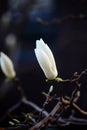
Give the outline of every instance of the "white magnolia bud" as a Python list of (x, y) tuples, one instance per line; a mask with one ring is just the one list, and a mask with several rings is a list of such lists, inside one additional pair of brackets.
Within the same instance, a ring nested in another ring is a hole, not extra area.
[(13, 79), (16, 75), (13, 64), (11, 60), (7, 55), (2, 52), (1, 53), (0, 61), (1, 67), (1, 69), (3, 73), (4, 73), (7, 78)]
[(46, 45), (42, 39), (38, 40), (36, 40), (36, 43), (35, 54), (39, 64), (43, 71), (46, 77), (47, 78), (51, 80), (52, 79), (57, 78), (55, 77), (59, 74), (58, 73), (55, 61), (53, 54), (51, 50), (48, 46), (47, 43)]
[(50, 94), (53, 90), (53, 86), (51, 85), (49, 89)]

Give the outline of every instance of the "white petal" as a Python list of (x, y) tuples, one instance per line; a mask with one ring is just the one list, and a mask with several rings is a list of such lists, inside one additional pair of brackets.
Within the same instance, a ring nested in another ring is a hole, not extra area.
[(1, 63), (1, 68), (6, 77), (10, 78), (14, 78), (16, 75), (13, 64), (10, 58), (2, 52), (1, 51), (1, 56), (0, 61), (1, 59), (0, 65)]
[(41, 49), (44, 51), (45, 51), (45, 52), (48, 56), (51, 61), (52, 64), (55, 68), (55, 62), (53, 54), (51, 50), (47, 44), (45, 44), (45, 43), (42, 39), (41, 37), (41, 39), (36, 41), (36, 48)]
[(41, 38), (40, 40), (36, 40), (36, 48), (41, 49), (44, 51), (45, 51), (45, 44), (43, 40)]
[(46, 45), (42, 39), (39, 40), (36, 40), (36, 48), (40, 50), (43, 50), (45, 52), (49, 59), (51, 63), (53, 72), (53, 74), (54, 72), (57, 77), (58, 73), (55, 61), (53, 54), (51, 50), (47, 44)]
[(37, 58), (39, 64), (43, 71), (45, 75), (48, 79), (52, 79), (55, 78), (54, 74), (53, 74), (51, 69), (52, 67), (50, 61), (48, 57), (43, 50), (35, 49), (36, 58)]

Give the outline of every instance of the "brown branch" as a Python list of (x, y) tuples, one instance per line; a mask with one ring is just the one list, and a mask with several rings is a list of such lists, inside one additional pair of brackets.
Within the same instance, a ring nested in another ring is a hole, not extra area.
[(47, 117), (42, 120), (34, 126), (28, 129), (29, 130), (36, 130), (42, 127), (46, 124), (49, 123), (47, 122), (52, 120), (52, 119), (58, 111), (60, 111), (61, 108), (62, 110), (62, 103), (60, 102), (59, 101), (56, 105)]
[(75, 108), (82, 114), (87, 115), (87, 112), (80, 108), (77, 104), (74, 103), (72, 104), (74, 108)]
[(87, 69), (85, 69), (85, 70), (81, 72), (81, 74), (76, 77), (72, 79), (59, 80), (59, 78), (56, 78), (52, 80), (48, 80), (48, 79), (45, 81), (52, 83), (52, 82), (63, 83), (73, 83), (80, 80), (83, 76), (87, 74)]
[(65, 118), (61, 118), (61, 116), (57, 122), (60, 126), (64, 126), (72, 124), (81, 125), (87, 125), (87, 120), (86, 119), (78, 118), (70, 116), (71, 117), (67, 119)]
[[(83, 110), (77, 105), (75, 101), (78, 101), (74, 99), (78, 98), (77, 99), (79, 98), (77, 97), (79, 97), (77, 93), (79, 92), (80, 85), (79, 81), (83, 76), (87, 74), (87, 69), (83, 71), (82, 71), (80, 75), (77, 75), (71, 79), (61, 80), (60, 81), (60, 82), (58, 80), (58, 78), (55, 79), (50, 82), (54, 82), (55, 81), (59, 83), (66, 83), (68, 82), (75, 86), (75, 88), (71, 95), (71, 96), (68, 100), (66, 97), (66, 99), (62, 97), (59, 98), (58, 102), (54, 107), (50, 113), (48, 113), (48, 112), (44, 110), (45, 106), (49, 101), (49, 98), (50, 94), (48, 91), (48, 97), (46, 99), (44, 105), (43, 103), (43, 108), (41, 108), (34, 103), (30, 101), (28, 101), (22, 88), (21, 89), (21, 85), (20, 85), (18, 80), (16, 80), (17, 85), (18, 85), (17, 89), (19, 92), (21, 96), (21, 100), (20, 103), (24, 103), (24, 104), (28, 105), (40, 113), (41, 112), (42, 114), (42, 111), (45, 116), (45, 118), (41, 120), (41, 117), (39, 122), (39, 120), (37, 120), (37, 121), (30, 129), (28, 124), (26, 124), (24, 125), (26, 126), (28, 125), (28, 130), (36, 130), (41, 128), (45, 126), (50, 122), (51, 124), (54, 120), (56, 122), (54, 123), (59, 123), (63, 125), (69, 125), (71, 123), (75, 124), (76, 123), (81, 124), (79, 123), (86, 124), (87, 122), (87, 120), (82, 119), (82, 120), (78, 118), (75, 118), (70, 116), (70, 118), (66, 119), (62, 119), (63, 115), (62, 115), (67, 109), (67, 108), (72, 107), (73, 107), (82, 114), (85, 115), (87, 115), (87, 112)], [(10, 108), (8, 112), (10, 113), (12, 111), (17, 108), (20, 104), (19, 104), (15, 106), (12, 107), (14, 108)], [(62, 114), (61, 113), (62, 111)]]
[(65, 16), (61, 18), (55, 18), (49, 22), (44, 20), (40, 18), (37, 19), (37, 22), (41, 24), (46, 26), (53, 25), (57, 24), (57, 25), (62, 23), (64, 21), (68, 20), (81, 19), (87, 19), (87, 15), (85, 14), (80, 14), (78, 15), (74, 16), (76, 15), (71, 15)]
[[(39, 106), (32, 102), (28, 100), (27, 99), (25, 95), (26, 95), (22, 87), (20, 86), (22, 86), (20, 80), (16, 77), (14, 80), (15, 83), (18, 91), (19, 91), (21, 98), (21, 102), (31, 107), (36, 110), (36, 111), (41, 112), (42, 110)], [(43, 113), (45, 116), (48, 116), (48, 112), (44, 110)]]
[[(62, 102), (59, 102), (56, 105), (48, 116), (35, 125), (35, 126), (33, 126), (33, 127), (29, 128), (29, 130), (36, 130), (44, 126), (44, 125), (46, 125), (49, 121), (51, 121), (54, 117), (56, 113), (59, 112), (65, 105), (67, 106), (70, 105), (71, 106), (71, 104), (70, 101), (66, 100), (64, 98), (62, 98)], [(75, 121), (76, 123), (80, 124), (81, 122), (82, 121), (83, 124), (86, 124), (87, 123), (87, 121), (85, 120), (85, 123), (84, 120), (81, 120), (78, 118), (78, 119), (74, 118), (72, 120), (71, 119), (69, 120), (69, 119), (66, 120), (69, 122), (69, 123), (65, 122), (65, 124), (69, 124), (70, 122), (75, 124)], [(80, 108), (75, 103), (72, 103), (72, 106), (74, 106), (74, 108), (76, 108), (80, 113), (82, 113), (82, 114), (87, 115), (87, 112), (86, 112)], [(60, 121), (60, 118), (59, 118), (59, 121)], [(65, 121), (64, 119), (63, 121)], [(63, 123), (64, 123), (64, 122)]]
[(72, 105), (70, 101), (63, 98), (62, 99), (62, 103), (66, 105), (71, 105), (76, 109), (82, 114), (87, 115), (87, 112), (80, 108), (77, 104), (73, 102)]

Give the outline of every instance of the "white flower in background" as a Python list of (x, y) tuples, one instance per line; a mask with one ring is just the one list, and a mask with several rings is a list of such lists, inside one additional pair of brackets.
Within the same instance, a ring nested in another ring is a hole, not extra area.
[(8, 34), (5, 39), (5, 43), (6, 47), (10, 50), (14, 49), (17, 43), (17, 39), (15, 35), (16, 34), (10, 33), (12, 34)]
[(1, 21), (2, 25), (6, 27), (7, 26), (10, 24), (12, 17), (11, 11), (7, 11), (9, 12), (4, 13), (1, 18)]
[(58, 73), (55, 61), (53, 54), (51, 50), (48, 46), (47, 43), (46, 45), (42, 39), (39, 40), (36, 40), (36, 43), (35, 54), (39, 64), (43, 71), (47, 79), (51, 80), (55, 78), (57, 78), (55, 77), (59, 74)]
[(11, 60), (7, 55), (2, 52), (1, 51), (0, 61), (1, 69), (3, 73), (4, 73), (7, 78), (11, 79), (15, 78), (16, 75), (13, 64)]

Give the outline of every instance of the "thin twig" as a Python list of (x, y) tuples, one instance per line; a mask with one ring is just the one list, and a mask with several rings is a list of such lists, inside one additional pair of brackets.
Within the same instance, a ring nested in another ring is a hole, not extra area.
[(63, 98), (62, 99), (62, 103), (66, 105), (71, 105), (81, 113), (85, 115), (87, 115), (87, 112), (80, 108), (77, 104), (73, 102), (72, 105), (70, 101)]
[(69, 124), (73, 124), (76, 125), (74, 124), (79, 125), (87, 125), (87, 119), (78, 118), (74, 117), (71, 117), (67, 119), (65, 118), (59, 118), (58, 122), (57, 120), (58, 124), (60, 124), (62, 126), (71, 125)]
[(49, 22), (44, 20), (45, 19), (38, 18), (37, 21), (39, 23), (46, 26), (55, 25), (61, 24), (63, 22), (67, 20), (81, 19), (87, 19), (87, 15), (85, 14), (81, 14), (77, 15), (71, 15), (65, 16), (61, 18), (55, 18)]
[(87, 112), (80, 108), (77, 104), (73, 103), (73, 105), (72, 103), (73, 107), (77, 109), (81, 114), (86, 115), (87, 115)]
[(21, 101), (20, 101), (7, 110), (7, 111), (3, 116), (2, 118), (1, 116), (0, 122), (2, 122), (7, 116), (8, 115), (15, 110), (21, 105)]
[[(42, 109), (34, 103), (26, 99), (26, 97), (23, 97), (22, 100), (23, 103), (30, 106), (37, 111), (40, 112), (42, 111)], [(43, 113), (46, 117), (50, 114), (48, 112), (44, 110)]]
[[(17, 90), (19, 91), (21, 98), (21, 102), (31, 107), (36, 110), (36, 111), (41, 112), (42, 110), (39, 106), (32, 102), (28, 100), (27, 99), (25, 95), (25, 93), (22, 87), (20, 86), (22, 86), (20, 80), (16, 77), (14, 80), (17, 86)], [(48, 116), (48, 112), (47, 112), (44, 110), (43, 114), (46, 116)]]
[(78, 81), (80, 79), (85, 75), (87, 74), (87, 69), (83, 70), (85, 71), (82, 71), (80, 75), (79, 74), (77, 78), (64, 80), (61, 82), (72, 82), (70, 83)]

